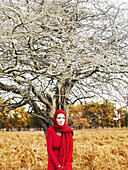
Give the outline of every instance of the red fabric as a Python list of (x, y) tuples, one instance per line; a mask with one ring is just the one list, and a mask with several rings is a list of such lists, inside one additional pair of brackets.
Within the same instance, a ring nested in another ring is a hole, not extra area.
[[(60, 163), (62, 167), (64, 167), (68, 158), (69, 152), (70, 151), (69, 144), (69, 133), (72, 133), (73, 135), (73, 131), (66, 123), (66, 113), (62, 110), (57, 110), (54, 115), (53, 122), (54, 122), (53, 127), (56, 131), (58, 131), (62, 133), (62, 139), (60, 147), (59, 160)], [(65, 118), (65, 122), (63, 126), (58, 125), (56, 119), (58, 114), (60, 114), (60, 113), (64, 114)]]
[[(47, 146), (49, 155), (48, 164), (48, 170), (56, 170), (59, 165), (60, 165), (65, 168), (63, 169), (66, 170), (72, 170), (72, 163), (70, 163), (74, 160), (72, 159), (73, 149), (73, 131), (66, 123), (66, 113), (62, 110), (57, 110), (54, 115), (53, 121), (54, 121), (53, 127), (48, 128), (47, 137), (46, 135), (47, 142)], [(56, 121), (57, 116), (59, 113), (63, 113), (65, 116), (65, 122), (63, 126), (59, 126)], [(58, 131), (62, 133), (62, 136), (57, 135), (56, 132), (57, 131)]]
[(61, 167), (57, 167), (57, 170), (63, 170), (63, 168)]
[[(51, 128), (48, 128), (46, 139), (47, 139), (47, 147), (49, 155), (48, 162), (48, 170), (56, 170), (59, 165), (61, 165), (59, 161), (59, 154), (60, 150), (61, 138), (62, 136), (57, 135), (55, 129), (53, 127), (49, 127)], [(63, 170), (72, 170), (72, 162), (73, 146), (73, 137), (71, 133), (68, 134), (70, 134), (69, 137), (69, 143), (70, 149), (67, 161), (66, 160), (65, 169)], [(66, 169), (66, 167), (68, 168), (70, 169)]]

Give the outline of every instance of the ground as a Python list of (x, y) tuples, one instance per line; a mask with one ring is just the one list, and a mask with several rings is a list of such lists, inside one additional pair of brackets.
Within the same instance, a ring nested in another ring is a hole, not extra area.
[[(128, 129), (124, 128), (120, 129), (113, 128), (115, 129), (90, 129), (74, 130), (74, 145), (73, 160), (74, 158), (73, 165), (73, 170), (98, 170), (102, 169), (107, 170), (126, 170), (128, 167)], [(48, 160), (47, 153), (45, 136), (43, 131), (32, 131), (34, 132), (26, 131), (19, 132), (0, 132), (0, 170), (47, 170), (47, 158)]]

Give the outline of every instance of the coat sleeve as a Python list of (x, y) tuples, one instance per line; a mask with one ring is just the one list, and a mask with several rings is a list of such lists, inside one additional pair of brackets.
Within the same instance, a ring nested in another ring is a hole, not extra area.
[(60, 164), (57, 159), (53, 151), (52, 146), (53, 139), (52, 134), (52, 130), (50, 129), (48, 129), (46, 137), (47, 145), (48, 153), (54, 163), (57, 168)]
[(65, 165), (66, 166), (73, 161), (72, 155), (73, 153), (73, 137), (71, 133), (69, 135), (69, 143), (70, 149), (68, 158)]

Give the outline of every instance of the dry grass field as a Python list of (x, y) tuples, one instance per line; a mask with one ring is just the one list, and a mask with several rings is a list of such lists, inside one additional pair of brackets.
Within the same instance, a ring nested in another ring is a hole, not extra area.
[[(74, 151), (73, 156), (74, 160), (73, 165), (73, 170), (102, 170), (128, 170), (128, 129), (93, 129), (87, 130), (89, 129), (85, 129), (81, 130), (74, 131)], [(43, 132), (26, 132), (0, 132), (0, 170), (47, 170), (47, 154), (45, 137)]]

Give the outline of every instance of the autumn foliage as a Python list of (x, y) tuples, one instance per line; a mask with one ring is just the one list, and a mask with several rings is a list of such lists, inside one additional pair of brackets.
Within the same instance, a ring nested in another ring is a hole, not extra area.
[(6, 129), (7, 131), (10, 130), (16, 129), (16, 130), (20, 131), (21, 129), (26, 130), (24, 129), (35, 128), (41, 128), (41, 124), (39, 120), (39, 118), (33, 116), (27, 112), (25, 107), (19, 107), (13, 110), (10, 110), (9, 108), (9, 104), (2, 99), (0, 99), (0, 107), (1, 105), (0, 110), (0, 130)]
[[(117, 110), (115, 104), (107, 100), (108, 101), (100, 102), (90, 102), (82, 105), (80, 104), (75, 106), (73, 105), (70, 106), (69, 110), (68, 125), (75, 129), (100, 127), (104, 128), (105, 127), (123, 127), (123, 126), (127, 127), (128, 121), (128, 114), (126, 108), (127, 107), (123, 107), (118, 109)], [(0, 105), (7, 105), (3, 107), (0, 107), (0, 129), (4, 129), (9, 130), (9, 129), (13, 130), (14, 129), (19, 130), (23, 129), (23, 130), (31, 128), (40, 128), (42, 127), (38, 117), (34, 117), (33, 115), (28, 114), (25, 108), (26, 107), (19, 107), (17, 108), (13, 111), (9, 110), (8, 103), (5, 103), (3, 99), (0, 99)]]
[(117, 109), (116, 108), (115, 104), (107, 100), (108, 101), (100, 102), (90, 102), (82, 105), (80, 104), (76, 106), (72, 105), (70, 106), (69, 111), (69, 119), (68, 123), (71, 127), (75, 128), (80, 129), (83, 127), (87, 128), (98, 127), (103, 127), (101, 128), (108, 127), (114, 127), (127, 126), (128, 120), (127, 114), (128, 115), (125, 107)]

